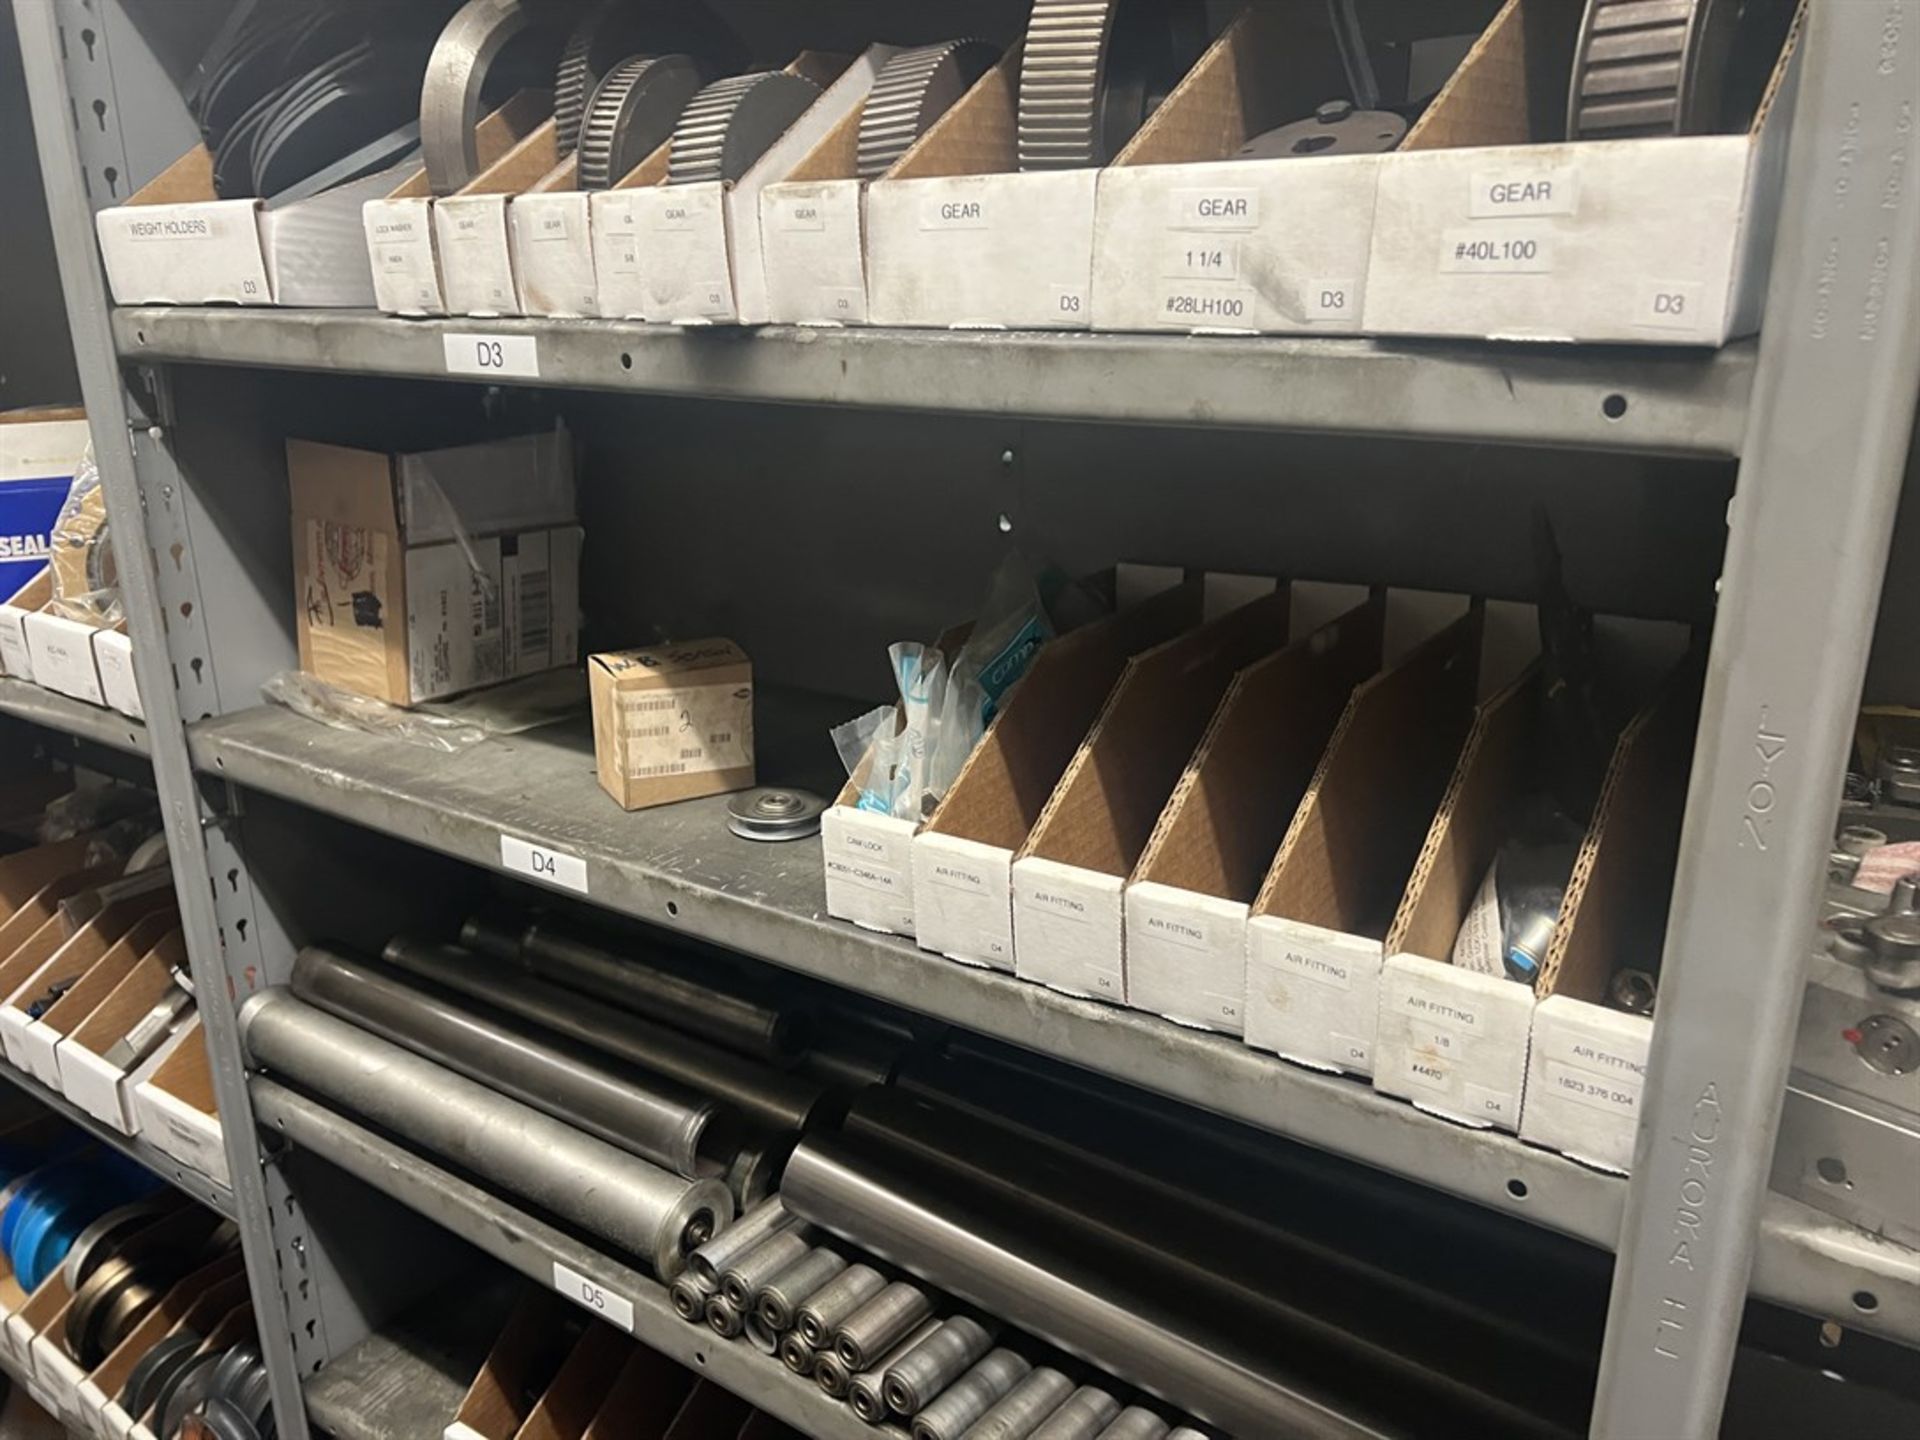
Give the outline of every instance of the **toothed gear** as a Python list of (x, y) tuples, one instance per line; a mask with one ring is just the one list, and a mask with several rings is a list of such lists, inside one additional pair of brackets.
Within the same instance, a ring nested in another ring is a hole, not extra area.
[(1026, 34), (1018, 98), (1017, 149), (1021, 171), (1101, 167), (1112, 160), (1197, 58), (1205, 40), (1204, 6), (1195, 0), (1034, 0)]
[(605, 190), (618, 181), (669, 138), (676, 121), (701, 85), (697, 64), (684, 54), (658, 57), (634, 56), (614, 66), (596, 87), (586, 109), (579, 142), (578, 185), (583, 190)]
[(668, 181), (669, 185), (738, 180), (819, 96), (821, 88), (809, 79), (782, 71), (753, 72), (717, 81), (700, 91), (686, 107), (672, 133)]
[(1719, 124), (1721, 98), (1741, 9), (1740, 0), (1588, 0), (1581, 29), (1569, 99), (1568, 134), (1572, 140), (1598, 140), (1695, 133)]
[(873, 180), (892, 166), (999, 58), (1000, 48), (983, 40), (962, 39), (902, 51), (886, 63), (864, 105), (858, 136), (857, 167), (860, 177)]
[(557, 68), (554, 95), (554, 114), (558, 154), (563, 158), (574, 151), (578, 143), (590, 90), (596, 82), (589, 70), (589, 54), (593, 36), (587, 24), (583, 24), (567, 39)]

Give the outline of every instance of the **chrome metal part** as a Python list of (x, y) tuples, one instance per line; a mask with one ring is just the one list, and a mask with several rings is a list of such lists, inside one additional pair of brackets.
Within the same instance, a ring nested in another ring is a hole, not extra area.
[(833, 1334), (833, 1350), (853, 1373), (867, 1369), (932, 1313), (932, 1300), (922, 1288), (903, 1281), (895, 1281), (841, 1322)]
[(1885, 831), (1864, 825), (1849, 825), (1841, 828), (1836, 834), (1836, 849), (1857, 859), (1863, 858), (1873, 850), (1888, 843), (1889, 837)]
[(1204, 1433), (1192, 1427), (1183, 1425), (1174, 1427), (1167, 1435), (1166, 1440), (1211, 1440)]
[(820, 87), (806, 77), (782, 71), (760, 71), (715, 81), (694, 95), (674, 127), (669, 155), (669, 185), (737, 181), (778, 140), (821, 94)]
[(880, 1388), (888, 1409), (903, 1417), (910, 1417), (922, 1409), (992, 1348), (994, 1336), (983, 1324), (968, 1316), (955, 1316), (944, 1321), (937, 1330), (907, 1354), (887, 1365)]
[(1025, 1440), (1071, 1396), (1076, 1388), (1073, 1381), (1062, 1372), (1045, 1366), (1034, 1369), (972, 1425), (964, 1434), (963, 1440)]
[(890, 1407), (884, 1395), (884, 1379), (891, 1369), (942, 1328), (944, 1321), (928, 1318), (872, 1367), (849, 1378), (846, 1395), (849, 1405), (860, 1419), (869, 1424), (878, 1425), (888, 1417)]
[(61, 1267), (68, 1290), (77, 1293), (87, 1278), (129, 1238), (156, 1218), (170, 1212), (177, 1203), (170, 1193), (133, 1202), (108, 1211), (83, 1228), (71, 1243)]
[(718, 1334), (726, 1338), (734, 1338), (743, 1333), (745, 1322), (743, 1312), (722, 1295), (715, 1295), (707, 1297), (703, 1313), (706, 1324)]
[(618, 181), (667, 140), (686, 105), (700, 87), (700, 71), (692, 59), (682, 54), (656, 57), (635, 56), (616, 65), (598, 82), (587, 105), (579, 142), (579, 189), (604, 191)]
[(820, 1354), (796, 1333), (789, 1333), (781, 1339), (777, 1353), (782, 1365), (793, 1374), (801, 1376), (813, 1375)]
[(1169, 1423), (1154, 1412), (1142, 1406), (1130, 1406), (1121, 1412), (1119, 1416), (1100, 1433), (1099, 1440), (1165, 1440), (1169, 1433)]
[(1394, 150), (1405, 136), (1408, 127), (1405, 118), (1391, 111), (1357, 109), (1351, 101), (1341, 99), (1321, 103), (1313, 116), (1272, 129), (1250, 139), (1234, 157), (1243, 160), (1295, 158), (1318, 155), (1375, 154)]
[(1000, 48), (983, 40), (960, 39), (907, 49), (896, 54), (883, 67), (864, 104), (857, 139), (857, 172), (862, 179), (876, 179), (890, 168), (999, 59)]
[(805, 1234), (797, 1230), (783, 1230), (768, 1237), (733, 1261), (720, 1275), (719, 1292), (732, 1306), (744, 1312), (751, 1307), (753, 1297), (763, 1285), (810, 1252), (810, 1244)]
[(697, 1091), (771, 1129), (792, 1133), (802, 1130), (827, 1092), (819, 1083), (728, 1052), (663, 1026), (609, 1011), (586, 997), (518, 971), (480, 964), (473, 955), (454, 947), (397, 939), (386, 945), (382, 956), (388, 963), (610, 1054)]
[(771, 1329), (779, 1334), (793, 1329), (798, 1308), (847, 1267), (848, 1262), (834, 1250), (824, 1247), (816, 1247), (760, 1286), (753, 1298), (753, 1312)]
[(767, 1326), (758, 1314), (750, 1313), (744, 1317), (743, 1332), (750, 1343), (764, 1354), (777, 1357), (780, 1342), (782, 1337)]
[(501, 1012), (459, 999), (381, 965), (312, 945), (297, 956), (289, 985), (296, 997), (321, 1010), (682, 1176), (698, 1177), (700, 1141), (715, 1113), (714, 1102), (681, 1085), (624, 1068), (604, 1057)]
[(1615, 1008), (1630, 1013), (1651, 1015), (1654, 1011), (1657, 998), (1657, 978), (1649, 972), (1641, 969), (1627, 967), (1614, 972), (1608, 983), (1608, 1002)]
[(846, 1398), (852, 1378), (843, 1363), (831, 1352), (815, 1352), (813, 1378), (823, 1392), (835, 1398)]
[(1140, 0), (1035, 0), (1026, 32), (1017, 103), (1017, 149), (1021, 171), (1095, 167), (1110, 163), (1199, 55), (1205, 31), (1199, 8), (1183, 0), (1155, 4)]
[(1010, 1349), (1001, 1348), (991, 1351), (911, 1419), (912, 1440), (959, 1440), (964, 1432), (1019, 1383), (1033, 1368), (1027, 1360)]
[(684, 1319), (691, 1323), (701, 1323), (704, 1318), (707, 1298), (713, 1293), (711, 1288), (702, 1285), (690, 1267), (675, 1279), (669, 1288), (669, 1298), (676, 1312)]
[(1909, 910), (1891, 910), (1887, 913), (1868, 921), (1864, 928), (1869, 954), (1865, 966), (1869, 978), (1879, 987), (1890, 994), (1920, 993), (1920, 916)]
[(687, 1271), (707, 1294), (718, 1289), (723, 1271), (776, 1233), (798, 1227), (802, 1222), (785, 1209), (784, 1205), (775, 1196), (741, 1215), (737, 1222), (723, 1229), (711, 1240), (694, 1251), (688, 1258)]
[(528, 0), (468, 0), (444, 28), (429, 58), (421, 99), (421, 139), (424, 164), (433, 194), (447, 196), (477, 177), (480, 167), (475, 132), (480, 116), (481, 97), (489, 68), (509, 42), (535, 21), (537, 7)]
[(1095, 1386), (1082, 1385), (1054, 1413), (1035, 1430), (1029, 1440), (1094, 1440), (1120, 1414), (1121, 1406), (1109, 1393)]
[(1861, 1022), (1852, 1043), (1863, 1061), (1870, 1069), (1887, 1076), (1902, 1077), (1920, 1067), (1920, 1036), (1908, 1022), (1896, 1015), (1878, 1012)]
[(254, 1063), (306, 1087), (647, 1260), (661, 1280), (670, 1281), (683, 1267), (686, 1254), (732, 1218), (732, 1199), (718, 1181), (683, 1179), (299, 1001), (281, 989), (264, 991), (248, 1002), (241, 1015), (242, 1040)]
[(760, 788), (731, 795), (728, 802), (728, 829), (742, 838), (760, 842), (778, 842), (806, 838), (819, 833), (821, 816), (828, 803), (817, 795), (789, 788)]
[(1894, 745), (1881, 755), (1877, 768), (1877, 775), (1883, 799), (1889, 803), (1907, 806), (1920, 806), (1920, 749)]
[(827, 1348), (842, 1321), (883, 1290), (887, 1283), (884, 1276), (873, 1267), (855, 1262), (799, 1307), (796, 1316), (796, 1330), (814, 1348)]

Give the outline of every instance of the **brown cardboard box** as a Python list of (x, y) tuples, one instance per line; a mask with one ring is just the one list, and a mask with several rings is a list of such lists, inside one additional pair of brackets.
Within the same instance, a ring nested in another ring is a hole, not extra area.
[(598, 775), (603, 788), (625, 809), (631, 810), (747, 788), (754, 783), (753, 698), (750, 660), (733, 641), (718, 638), (595, 655), (588, 662)]
[(287, 446), (301, 669), (340, 687), (397, 704), (417, 703), (575, 662), (578, 630), (578, 555), (582, 533), (576, 525), (571, 451), (564, 430), (442, 451), (394, 454), (295, 440)]

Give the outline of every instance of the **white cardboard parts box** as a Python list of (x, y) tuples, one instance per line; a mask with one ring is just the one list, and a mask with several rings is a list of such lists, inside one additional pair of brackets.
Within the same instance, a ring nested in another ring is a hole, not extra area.
[(93, 637), (94, 656), (105, 705), (132, 719), (144, 720), (144, 713), (133, 663), (131, 640), (124, 628), (98, 630)]
[(1016, 46), (934, 125), (883, 179), (867, 187), (869, 311), (873, 324), (966, 329), (1088, 329), (1091, 319), (1092, 240), (1098, 169), (1017, 173), (1015, 102), (1020, 73), (1020, 51)]
[(487, 317), (521, 314), (507, 212), (514, 197), (527, 190), (561, 182), (555, 123), (551, 118), (518, 141), (457, 194), (437, 198), (432, 207), (434, 239), (438, 251), (444, 303), (448, 314)]
[(105, 705), (105, 697), (94, 654), (93, 639), (97, 628), (44, 610), (24, 616), (23, 624), (35, 682), (45, 688), (97, 705)]
[(72, 1032), (105, 1000), (167, 932), (177, 925), (177, 910), (164, 908), (142, 915), (94, 964), (87, 968), (63, 995), (30, 1024), (24, 1037), (31, 1072), (51, 1089), (60, 1090), (64, 1081), (59, 1055)]
[(1250, 908), (1354, 687), (1379, 670), (1387, 599), (1381, 595), (1237, 675), (1165, 809), (1125, 894), (1127, 1004), (1191, 1026), (1240, 1035), (1245, 1030), (1246, 924)]
[(863, 107), (847, 112), (782, 179), (761, 189), (759, 222), (768, 317), (774, 323), (829, 326), (866, 325), (869, 321), (865, 220), (867, 182), (857, 177), (858, 137)]
[(1070, 993), (1122, 1004), (1127, 998), (1122, 893), (1184, 768), (1238, 670), (1287, 645), (1291, 593), (1284, 586), (1132, 659), (1012, 863), (1016, 974)]
[[(424, 169), (384, 199), (369, 200), (362, 205), (362, 229), (370, 260), (376, 305), (382, 312), (405, 315), (436, 316), (449, 314), (433, 221), (434, 201)], [(551, 97), (544, 92), (522, 91), (480, 122), (475, 131), (477, 154), (483, 173), (537, 127), (551, 112)]]
[(823, 94), (737, 181), (646, 187), (632, 193), (633, 214), (643, 248), (641, 313), (645, 320), (683, 325), (764, 323), (770, 319), (760, 217), (762, 187), (785, 176), (841, 119), (858, 114), (893, 46), (873, 46), (855, 60), (806, 51), (785, 69), (820, 84)]
[(175, 1159), (224, 1186), (230, 1184), (230, 1174), (213, 1094), (211, 1072), (201, 1025), (197, 1019), (178, 1033), (131, 1078), (139, 1134)]
[(1757, 330), (1770, 261), (1797, 70), (1791, 41), (1746, 133), (1598, 142), (1528, 144), (1530, 101), (1563, 95), (1580, 7), (1553, 0), (1510, 0), (1380, 175), (1364, 317), (1367, 333), (1676, 345), (1715, 345)]
[(1247, 929), (1247, 1043), (1312, 1067), (1367, 1075), (1374, 1066), (1376, 1006), (1384, 943), (1472, 718), (1485, 638), (1485, 608), (1477, 604), (1353, 692), (1251, 908)]
[(1180, 583), (1121, 613), (1087, 625), (1044, 646), (974, 750), (938, 807), (911, 844), (915, 927), (920, 946), (964, 962), (1010, 971), (1015, 967), (1011, 872), (1013, 861), (1130, 657), (1190, 628), (1201, 620), (1202, 586)]
[(512, 263), (522, 314), (559, 318), (591, 318), (600, 315), (590, 223), (591, 193), (578, 190), (578, 152), (565, 158), (529, 190), (515, 197), (507, 212)]
[(1622, 1012), (1604, 1004), (1610, 976), (1625, 965), (1657, 973), (1677, 860), (1689, 757), (1698, 715), (1698, 675), (1685, 671), (1621, 738), (1563, 904), (1561, 920), (1540, 977), (1520, 1127), (1520, 1137), (1602, 1169), (1625, 1174), (1630, 1169), (1654, 1019)]
[(150, 947), (101, 1004), (81, 1022), (58, 1048), (59, 1088), (77, 1107), (123, 1133), (132, 1134), (136, 1128), (128, 1072), (106, 1061), (105, 1055), (175, 986), (170, 969), (187, 962), (182, 932), (175, 927)]
[(52, 573), (50, 567), (41, 570), (0, 607), (0, 665), (8, 676), (29, 680), (33, 679), (33, 665), (25, 628), (26, 617), (39, 611), (52, 597)]
[(1251, 137), (1298, 118), (1298, 96), (1344, 94), (1347, 84), (1318, 0), (1286, 0), (1252, 7), (1235, 20), (1100, 177), (1093, 246), (1092, 316), (1094, 329), (1299, 334), (1359, 333), (1372, 236), (1376, 186), (1387, 157), (1374, 155), (1238, 160), (1235, 153)]

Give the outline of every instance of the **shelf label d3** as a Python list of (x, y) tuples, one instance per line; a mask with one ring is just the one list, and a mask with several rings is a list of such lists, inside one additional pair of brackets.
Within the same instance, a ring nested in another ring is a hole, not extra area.
[(540, 375), (537, 339), (531, 335), (493, 335), (448, 333), (443, 336), (445, 367), (448, 374), (528, 379), (537, 379)]

